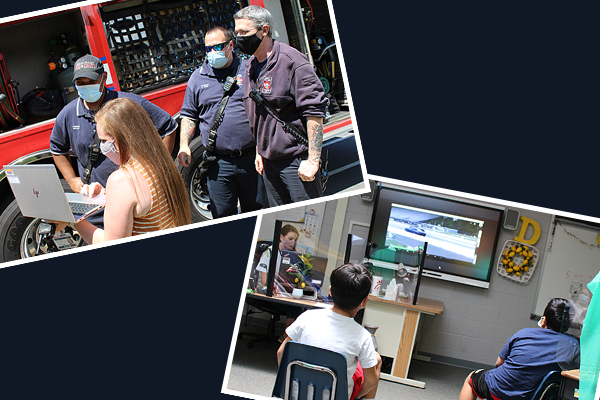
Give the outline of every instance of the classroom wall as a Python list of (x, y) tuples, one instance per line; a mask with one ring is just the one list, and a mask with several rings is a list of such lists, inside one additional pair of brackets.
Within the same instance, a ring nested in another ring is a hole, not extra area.
[[(436, 279), (429, 277), (423, 277), (419, 296), (444, 302), (444, 314), (433, 316), (424, 315), (418, 349), (420, 354), (428, 355), (435, 361), (476, 368), (493, 366), (500, 351), (508, 339), (517, 331), (526, 327), (537, 327), (537, 321), (530, 319), (548, 237), (551, 230), (552, 215), (518, 208), (522, 215), (539, 223), (542, 232), (539, 239), (534, 245), (538, 250), (540, 255), (535, 273), (526, 284), (507, 279), (493, 270), (489, 288), (485, 289)], [(329, 251), (334, 230), (339, 230), (341, 221), (336, 220), (336, 212), (339, 219), (339, 208), (346, 208), (342, 231), (345, 237), (353, 224), (352, 233), (360, 235), (362, 231), (366, 237), (368, 229), (356, 224), (370, 224), (374, 202), (362, 200), (359, 196), (353, 196), (346, 199), (327, 201), (321, 228), (319, 250), (325, 252)], [(496, 258), (506, 241), (518, 235), (521, 225), (515, 230), (501, 229), (496, 252)], [(278, 218), (278, 213), (262, 216), (261, 231), (267, 235), (271, 234), (274, 220)], [(338, 265), (342, 264), (346, 243), (343, 239), (339, 245), (339, 258)], [(324, 287), (328, 287), (329, 281), (324, 281)], [(458, 197), (444, 196), (464, 200)], [(333, 266), (328, 265), (328, 270)]]
[[(509, 338), (520, 329), (528, 327), (537, 327), (537, 321), (530, 319), (534, 304), (534, 300), (547, 240), (551, 225), (551, 215), (521, 209), (521, 215), (539, 222), (542, 232), (541, 237), (535, 245), (540, 254), (536, 270), (530, 280), (525, 284), (508, 279), (493, 271), (488, 289), (479, 288), (427, 278), (423, 280), (420, 295), (444, 302), (444, 314), (437, 316), (424, 316), (421, 340), (419, 351), (435, 355), (438, 360), (451, 362), (455, 359), (466, 361), (463, 365), (478, 364), (493, 366), (501, 349)], [(497, 258), (506, 240), (513, 239), (519, 231), (501, 229), (496, 256)]]

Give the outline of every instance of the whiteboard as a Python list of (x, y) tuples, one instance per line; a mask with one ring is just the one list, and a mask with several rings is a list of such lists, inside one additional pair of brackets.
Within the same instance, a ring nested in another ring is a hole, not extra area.
[(600, 248), (597, 244), (600, 233), (600, 228), (586, 223), (558, 218), (560, 223), (556, 223), (554, 230), (549, 236), (545, 254), (541, 277), (538, 284), (536, 296), (532, 313), (538, 316), (542, 316), (549, 299), (558, 297), (573, 300), (575, 295), (589, 283), (600, 271)]

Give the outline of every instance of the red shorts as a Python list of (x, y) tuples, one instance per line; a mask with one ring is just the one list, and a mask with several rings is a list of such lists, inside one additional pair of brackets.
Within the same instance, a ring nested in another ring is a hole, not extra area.
[(352, 394), (349, 400), (353, 400), (358, 392), (359, 392), (364, 382), (364, 373), (362, 368), (359, 361), (358, 363), (357, 361), (357, 368), (353, 376), (354, 386)]

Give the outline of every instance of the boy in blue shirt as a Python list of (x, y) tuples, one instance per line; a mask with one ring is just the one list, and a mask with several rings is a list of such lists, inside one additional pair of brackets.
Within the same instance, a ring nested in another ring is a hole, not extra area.
[(577, 339), (564, 333), (568, 330), (571, 321), (569, 304), (566, 299), (554, 298), (547, 304), (543, 316), (537, 324), (543, 329), (531, 328), (526, 328), (519, 331), (509, 339), (501, 351), (497, 360), (495, 369), (474, 371), (466, 378), (458, 400), (474, 400), (478, 398), (492, 400), (529, 400), (537, 387), (548, 372), (561, 370), (561, 366), (568, 366), (568, 369), (578, 368), (580, 348)]

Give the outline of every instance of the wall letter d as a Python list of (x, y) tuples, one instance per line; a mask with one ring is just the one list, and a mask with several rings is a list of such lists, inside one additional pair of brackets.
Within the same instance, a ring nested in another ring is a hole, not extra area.
[[(539, 239), (541, 232), (540, 228), (539, 223), (529, 218), (521, 216), (522, 224), (520, 231), (518, 236), (514, 237), (514, 240), (522, 243), (532, 245), (536, 243)], [(533, 234), (530, 239), (525, 240), (525, 235), (529, 226), (531, 226), (533, 230)]]

